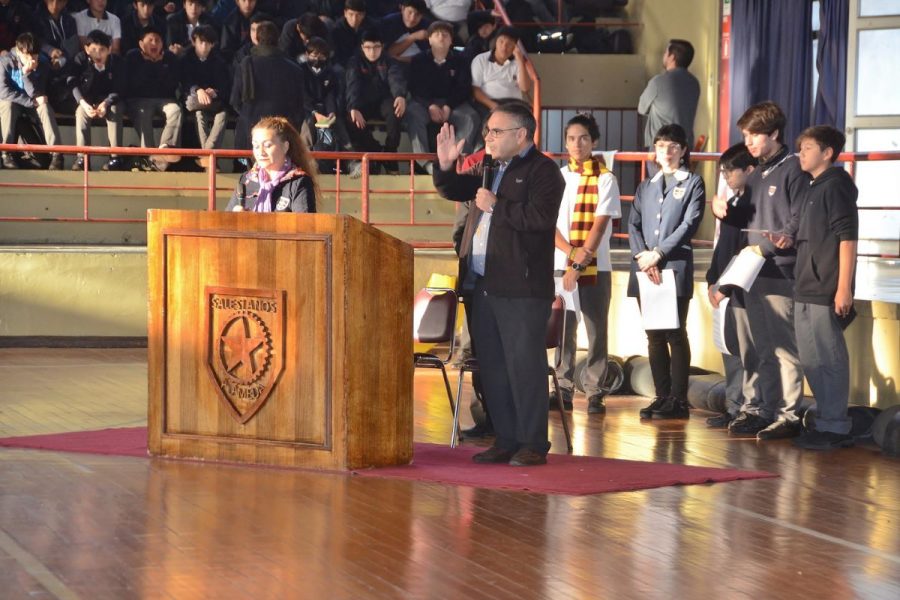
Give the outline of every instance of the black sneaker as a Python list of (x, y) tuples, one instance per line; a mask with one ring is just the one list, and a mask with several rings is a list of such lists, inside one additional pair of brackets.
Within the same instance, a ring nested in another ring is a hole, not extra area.
[(729, 413), (726, 412), (719, 415), (707, 418), (706, 423), (707, 427), (712, 428), (728, 428), (729, 424), (734, 421), (734, 417)]
[(661, 408), (663, 404), (667, 401), (667, 397), (655, 397), (652, 402), (648, 406), (643, 408), (639, 410), (639, 415), (641, 419), (649, 419), (653, 417), (653, 412)]
[(83, 171), (85, 166), (85, 158), (82, 156), (78, 156), (74, 162), (71, 168), (72, 171)]
[(2, 167), (5, 169), (19, 169), (19, 165), (14, 156), (10, 154), (4, 153), (1, 160), (2, 162)]
[(50, 163), (48, 169), (51, 170), (63, 170), (64, 166), (64, 160), (62, 155), (58, 153), (52, 153)]
[(772, 422), (754, 414), (742, 413), (729, 424), (728, 429), (730, 433), (738, 435), (755, 435), (769, 426)]
[(793, 444), (798, 447), (811, 450), (830, 450), (840, 448), (852, 447), (855, 441), (851, 435), (841, 434), (830, 432), (813, 431), (805, 431), (793, 440)]
[(460, 434), (463, 439), (483, 439), (489, 437), (494, 437), (495, 433), (492, 427), (477, 424), (472, 427), (461, 431)]
[(784, 420), (779, 420), (758, 432), (756, 437), (760, 440), (769, 440), (793, 438), (801, 434), (801, 424), (797, 421), (793, 422)]
[(131, 170), (133, 172), (155, 172), (159, 170), (154, 162), (148, 157), (141, 157), (133, 163)]
[[(564, 410), (569, 411), (573, 410), (573, 392), (565, 389), (561, 389), (560, 392), (562, 396)], [(558, 406), (557, 394), (554, 392), (550, 394), (549, 401), (549, 409), (556, 409)]]
[(604, 401), (605, 395), (600, 393), (589, 396), (588, 403), (588, 408), (587, 410), (588, 414), (602, 414), (606, 412), (606, 409)]
[(652, 419), (684, 419), (689, 418), (690, 414), (689, 410), (690, 406), (686, 399), (679, 398), (671, 396), (662, 404), (660, 408), (652, 412)]

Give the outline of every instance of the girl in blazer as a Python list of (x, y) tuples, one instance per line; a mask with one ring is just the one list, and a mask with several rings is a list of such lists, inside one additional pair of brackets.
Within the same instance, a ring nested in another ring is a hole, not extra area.
[(674, 124), (661, 127), (654, 138), (655, 158), (661, 169), (653, 176), (641, 182), (635, 195), (629, 218), (629, 240), (633, 259), (627, 295), (637, 298), (642, 311), (653, 310), (653, 306), (641, 304), (636, 271), (643, 271), (655, 285), (661, 282), (663, 269), (673, 270), (676, 285), (679, 328), (666, 330), (647, 330), (649, 359), (656, 395), (651, 404), (640, 411), (640, 418), (676, 419), (689, 417), (689, 405), (687, 399), (688, 379), (691, 356), (686, 329), (686, 319), (693, 288), (693, 255), (691, 240), (698, 228), (704, 212), (705, 192), (703, 179), (689, 170), (689, 150), (686, 133), (679, 125)]

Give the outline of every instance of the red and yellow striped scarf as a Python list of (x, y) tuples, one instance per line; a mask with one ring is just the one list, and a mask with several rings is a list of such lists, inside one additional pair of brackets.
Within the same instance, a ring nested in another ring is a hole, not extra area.
[[(570, 245), (577, 248), (583, 246), (588, 236), (595, 219), (595, 214), (599, 200), (598, 191), (598, 185), (599, 177), (610, 172), (606, 167), (601, 157), (594, 157), (582, 162), (570, 158), (568, 165), (570, 171), (581, 175), (577, 190), (576, 199), (572, 215), (569, 236)], [(596, 283), (597, 275), (597, 264), (595, 255), (585, 269), (578, 278), (579, 285), (592, 285)], [(573, 264), (570, 258), (568, 265)]]

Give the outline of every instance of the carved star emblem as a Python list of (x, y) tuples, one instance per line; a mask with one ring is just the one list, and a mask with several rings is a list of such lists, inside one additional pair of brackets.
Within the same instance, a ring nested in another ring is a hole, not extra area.
[(267, 340), (263, 335), (254, 335), (251, 331), (251, 325), (247, 317), (241, 317), (229, 327), (227, 335), (220, 337), (223, 347), (223, 361), (227, 372), (238, 379), (250, 379), (258, 368), (257, 358), (254, 356)]

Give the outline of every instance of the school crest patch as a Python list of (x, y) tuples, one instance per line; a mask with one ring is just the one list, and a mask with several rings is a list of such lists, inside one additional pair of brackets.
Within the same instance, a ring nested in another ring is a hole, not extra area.
[(777, 186), (771, 185), (773, 186), (769, 186), (768, 190), (768, 194), (770, 197), (775, 195), (773, 194), (775, 194), (777, 190)]

